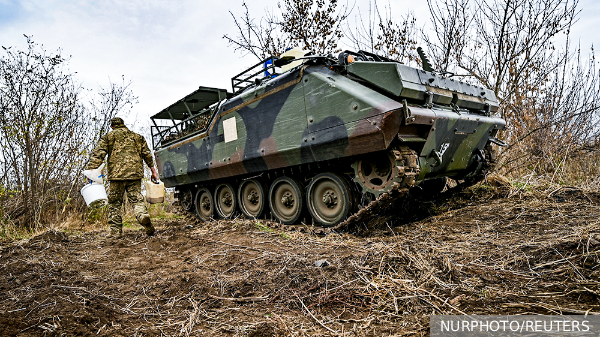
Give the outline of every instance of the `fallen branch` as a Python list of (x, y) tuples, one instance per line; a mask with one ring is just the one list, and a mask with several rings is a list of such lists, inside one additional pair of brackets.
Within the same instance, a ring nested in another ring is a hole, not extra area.
[(236, 302), (242, 302), (261, 301), (266, 300), (270, 297), (266, 296), (260, 297), (248, 297), (234, 298), (220, 297), (209, 294), (208, 295), (208, 296), (214, 299), (225, 300)]
[(506, 303), (501, 306), (505, 307), (520, 308), (529, 308), (536, 307), (552, 311), (558, 311), (562, 313), (566, 313), (582, 315), (600, 315), (600, 313), (590, 311), (591, 309), (587, 311), (580, 310), (560, 307), (547, 304), (535, 303)]
[(581, 254), (574, 255), (566, 258), (564, 258), (550, 262), (539, 265), (534, 267), (533, 269), (537, 269), (542, 267), (559, 263), (564, 262), (568, 262), (568, 261), (577, 257), (594, 255), (598, 255), (598, 254), (600, 251), (595, 251), (593, 252), (592, 252)]
[(294, 295), (297, 297), (300, 302), (302, 306), (310, 315), (313, 319), (323, 327), (329, 331), (335, 334), (339, 334), (339, 332), (332, 329), (328, 327), (314, 316), (310, 310), (306, 307), (300, 298), (297, 294)]

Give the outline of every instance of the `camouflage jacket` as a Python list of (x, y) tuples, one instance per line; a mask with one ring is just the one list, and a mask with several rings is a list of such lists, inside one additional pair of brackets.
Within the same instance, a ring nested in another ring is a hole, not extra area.
[(126, 126), (117, 126), (110, 132), (101, 137), (91, 156), (87, 169), (93, 169), (98, 168), (102, 163), (107, 155), (107, 180), (133, 180), (143, 178), (143, 160), (150, 167), (154, 166), (153, 157), (145, 139), (140, 135), (131, 131)]

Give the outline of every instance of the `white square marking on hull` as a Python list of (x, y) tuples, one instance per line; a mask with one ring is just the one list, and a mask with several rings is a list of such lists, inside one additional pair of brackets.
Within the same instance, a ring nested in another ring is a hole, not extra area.
[(236, 140), (238, 140), (236, 119), (237, 118), (233, 117), (223, 121), (223, 125), (224, 133), (225, 143)]

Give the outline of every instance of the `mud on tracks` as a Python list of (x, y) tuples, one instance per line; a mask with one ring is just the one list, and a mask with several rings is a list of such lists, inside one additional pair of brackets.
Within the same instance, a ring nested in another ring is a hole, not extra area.
[[(574, 189), (557, 189), (537, 193), (506, 196), (492, 193), (462, 193), (421, 202), (427, 204), (409, 216), (397, 213), (400, 206), (383, 211), (378, 218), (381, 230), (364, 233), (359, 226), (349, 233), (332, 233), (326, 236), (269, 230), (263, 223), (248, 220), (216, 221), (189, 228), (189, 223), (174, 220), (157, 222), (158, 234), (150, 239), (139, 231), (127, 231), (121, 239), (105, 239), (97, 232), (72, 234), (50, 231), (24, 242), (2, 243), (0, 271), (0, 336), (79, 336), (94, 335), (117, 336), (243, 336), (336, 335), (344, 332), (347, 336), (427, 335), (430, 314), (470, 314), (531, 313), (556, 314), (599, 313), (600, 285), (600, 207), (598, 195)], [(324, 266), (314, 266), (316, 260), (328, 260)]]

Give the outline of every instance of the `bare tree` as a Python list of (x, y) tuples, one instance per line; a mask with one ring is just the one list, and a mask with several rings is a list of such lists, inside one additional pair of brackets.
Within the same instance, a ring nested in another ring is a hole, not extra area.
[(338, 44), (340, 40), (344, 35), (341, 27), (347, 18), (350, 11), (345, 5), (338, 8), (338, 0), (284, 0), (278, 4), (279, 15), (267, 11), (265, 16), (258, 20), (250, 16), (247, 4), (243, 4), (245, 14), (237, 19), (234, 14), (230, 12), (238, 29), (238, 36), (234, 37), (227, 34), (223, 36), (235, 50), (253, 55), (261, 60), (271, 55), (277, 56), (284, 52), (286, 48), (298, 46), (319, 55), (324, 55), (340, 51)]
[(523, 89), (536, 86), (552, 72), (557, 65), (547, 63), (554, 59), (556, 38), (561, 33), (568, 33), (574, 22), (577, 12), (577, 1), (547, 0), (444, 0), (439, 4), (428, 0), (435, 32), (433, 37), (426, 37), (427, 44), (433, 51), (433, 60), (438, 68), (468, 74), (493, 91), (502, 101), (511, 99)]
[(293, 45), (297, 45), (318, 55), (324, 55), (341, 51), (338, 46), (340, 40), (344, 35), (341, 28), (347, 18), (349, 13), (347, 7), (343, 6), (338, 10), (338, 0), (283, 0), (283, 4), (279, 2), (278, 6), (281, 10), (282, 14), (282, 20), (276, 23), (281, 27), (282, 32), (287, 35), (289, 42)]
[(347, 31), (348, 31), (347, 37), (354, 48), (358, 50), (364, 50), (372, 53), (376, 53), (404, 63), (410, 63), (417, 60), (417, 56), (416, 52), (418, 32), (416, 26), (416, 19), (410, 11), (404, 16), (400, 17), (398, 21), (393, 18), (391, 14), (391, 7), (387, 7), (384, 16), (380, 13), (377, 1), (369, 2), (368, 15), (366, 18), (360, 9), (352, 26), (348, 23)]
[(109, 78), (109, 83), (107, 87), (100, 87), (98, 91), (92, 98), (86, 106), (88, 119), (87, 127), (89, 139), (86, 143), (89, 147), (94, 147), (98, 141), (106, 132), (110, 131), (110, 120), (118, 114), (127, 114), (138, 101), (138, 97), (134, 95), (131, 89), (131, 81), (127, 82), (122, 74), (120, 83), (112, 82)]
[(278, 56), (285, 50), (288, 40), (281, 34), (279, 25), (275, 23), (275, 19), (272, 13), (267, 11), (265, 16), (257, 20), (251, 16), (247, 4), (243, 2), (244, 11), (244, 15), (238, 18), (230, 11), (230, 13), (237, 27), (239, 35), (235, 37), (226, 34), (222, 37), (227, 40), (230, 45), (234, 47), (234, 50), (239, 51), (245, 54), (250, 54), (256, 57), (257, 59), (262, 60), (272, 55)]
[(446, 72), (458, 67), (457, 62), (465, 52), (465, 48), (468, 44), (470, 36), (470, 31), (474, 14), (471, 9), (470, 4), (471, 0), (441, 0), (439, 1), (427, 0), (431, 15), (432, 30), (423, 34), (423, 38), (435, 67), (440, 71)]

